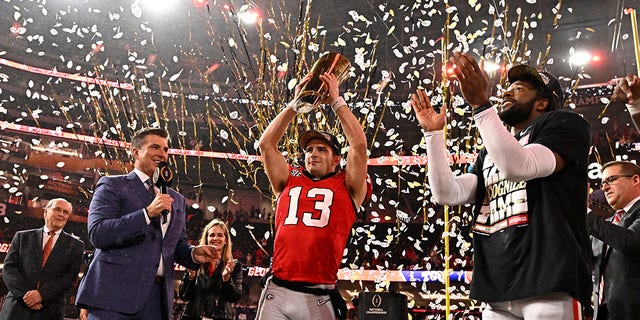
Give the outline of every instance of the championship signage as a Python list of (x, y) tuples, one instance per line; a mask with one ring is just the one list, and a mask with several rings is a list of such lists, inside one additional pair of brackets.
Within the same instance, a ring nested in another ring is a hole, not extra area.
[(357, 308), (358, 312), (358, 319), (363, 320), (406, 320), (408, 315), (407, 306), (407, 298), (404, 294), (388, 292), (363, 292), (359, 294), (359, 303)]

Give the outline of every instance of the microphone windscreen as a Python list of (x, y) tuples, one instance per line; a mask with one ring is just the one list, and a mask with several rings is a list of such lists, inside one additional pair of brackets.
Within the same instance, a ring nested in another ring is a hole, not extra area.
[(167, 162), (159, 162), (157, 168), (159, 172), (159, 176), (158, 180), (155, 184), (162, 184), (163, 186), (167, 186), (167, 187), (171, 185), (173, 178), (173, 172), (169, 166)]

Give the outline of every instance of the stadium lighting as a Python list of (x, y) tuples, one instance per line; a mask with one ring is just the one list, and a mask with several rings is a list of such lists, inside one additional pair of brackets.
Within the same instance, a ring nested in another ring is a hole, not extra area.
[(589, 64), (592, 60), (592, 55), (589, 53), (585, 51), (576, 51), (575, 53), (571, 55), (569, 60), (570, 64), (577, 66), (583, 66)]
[(252, 25), (256, 23), (258, 20), (260, 16), (259, 15), (256, 11), (252, 10), (248, 9), (250, 10), (245, 10), (238, 13), (238, 17), (241, 22), (248, 25)]
[(141, 5), (145, 11), (153, 12), (155, 14), (168, 12), (178, 4), (180, 0), (165, 0), (161, 1), (153, 0), (140, 0)]
[(501, 69), (501, 67), (499, 64), (489, 61), (485, 60), (484, 63), (484, 69), (488, 74), (492, 74)]
[(207, 0), (193, 0), (193, 2), (194, 6), (198, 8), (202, 8), (206, 7), (207, 3)]

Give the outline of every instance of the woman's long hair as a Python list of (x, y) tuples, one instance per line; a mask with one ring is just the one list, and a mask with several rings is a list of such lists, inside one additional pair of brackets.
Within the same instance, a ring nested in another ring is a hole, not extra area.
[[(233, 259), (232, 250), (232, 243), (229, 230), (225, 222), (221, 220), (217, 219), (213, 219), (205, 226), (202, 232), (199, 244), (204, 244), (208, 245), (208, 233), (214, 226), (218, 226), (222, 229), (225, 236), (225, 245), (221, 253), (221, 259), (220, 264), (226, 264), (229, 260)], [(206, 272), (205, 266), (208, 264), (206, 263), (200, 267), (200, 272)]]

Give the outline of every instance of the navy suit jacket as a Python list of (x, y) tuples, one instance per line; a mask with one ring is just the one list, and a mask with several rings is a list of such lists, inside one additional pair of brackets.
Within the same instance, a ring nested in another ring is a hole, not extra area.
[(110, 176), (102, 177), (98, 182), (91, 202), (88, 217), (88, 227), (89, 239), (95, 248), (94, 257), (79, 287), (76, 301), (79, 306), (91, 307), (129, 314), (135, 314), (141, 311), (153, 286), (161, 255), (163, 255), (165, 275), (164, 282), (167, 314), (171, 314), (174, 295), (174, 261), (190, 269), (197, 269), (199, 265), (192, 260), (191, 253), (192, 247), (188, 242), (186, 233), (185, 214), (186, 207), (184, 197), (172, 189), (167, 191), (174, 200), (169, 225), (164, 238), (159, 228), (147, 223), (143, 209), (154, 200), (140, 179), (133, 171), (126, 175)]
[[(62, 230), (45, 264), (42, 268), (43, 227), (19, 232), (15, 234), (8, 252), (5, 258), (2, 276), (9, 291), (0, 313), (0, 319), (63, 319), (64, 313), (65, 293), (76, 282), (80, 269), (85, 243)], [(26, 292), (36, 289), (41, 293), (43, 309), (37, 311), (31, 310), (22, 300)]]
[[(605, 243), (605, 251), (597, 262), (595, 270), (595, 280), (598, 284), (602, 275), (604, 277), (604, 296), (602, 304), (606, 304), (610, 319), (636, 319), (640, 313), (640, 273), (637, 272), (640, 268), (640, 201), (637, 201), (624, 216), (618, 226), (590, 213), (588, 219), (591, 234)], [(596, 306), (594, 317), (596, 319), (600, 307)]]

